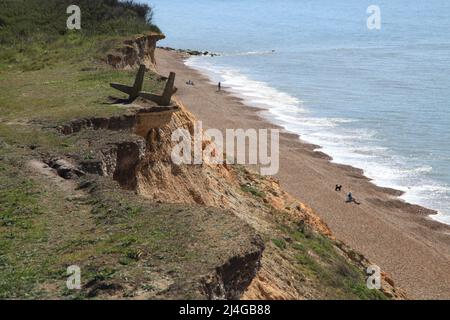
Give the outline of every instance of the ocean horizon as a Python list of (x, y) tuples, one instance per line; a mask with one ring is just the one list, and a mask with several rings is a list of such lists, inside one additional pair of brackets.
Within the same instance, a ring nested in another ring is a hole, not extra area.
[(446, 31), (450, 30), (450, 22), (447, 16), (450, 11), (450, 3), (440, 0), (425, 4), (417, 0), (393, 2), (383, 0), (376, 3), (381, 11), (381, 30), (369, 30), (366, 23), (370, 1), (353, 0), (340, 4), (330, 0), (272, 2), (265, 0), (230, 1), (200, 0), (194, 2), (150, 0), (155, 12), (155, 20), (167, 37), (160, 46), (215, 52), (220, 56), (196, 56), (187, 60), (186, 64), (209, 76), (212, 82), (220, 81), (227, 90), (244, 100), (247, 105), (262, 108), (261, 116), (289, 131), (300, 135), (301, 139), (320, 146), (320, 150), (330, 155), (333, 161), (363, 169), (365, 175), (378, 185), (404, 191), (403, 200), (439, 211), (433, 218), (450, 225), (450, 112), (450, 37)]

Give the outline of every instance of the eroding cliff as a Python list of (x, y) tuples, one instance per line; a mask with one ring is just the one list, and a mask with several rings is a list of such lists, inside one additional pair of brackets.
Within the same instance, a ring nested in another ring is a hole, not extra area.
[[(171, 110), (153, 106), (133, 109), (125, 116), (118, 118), (123, 120), (122, 125), (118, 125), (119, 119), (105, 120), (88, 119), (75, 121), (59, 128), (61, 133), (108, 137), (104, 139), (84, 141), (93, 150), (92, 159), (79, 161), (80, 170), (114, 179), (123, 188), (134, 191), (142, 198), (152, 203), (169, 203), (194, 206), (211, 207), (225, 210), (248, 225), (265, 239), (265, 245), (258, 241), (246, 251), (230, 256), (225, 263), (218, 265), (200, 280), (200, 290), (208, 298), (282, 299), (355, 298), (361, 293), (352, 287), (364, 284), (364, 270), (371, 263), (334, 238), (328, 226), (315, 214), (313, 210), (284, 191), (276, 179), (255, 174), (243, 167), (223, 164), (210, 164), (207, 158), (201, 165), (176, 165), (170, 157), (176, 143), (172, 139), (172, 134), (175, 130), (184, 129), (193, 134), (196, 119), (176, 97)], [(404, 298), (403, 293), (392, 286), (392, 281), (385, 275), (382, 291), (385, 297)], [(202, 150), (215, 150), (214, 145), (206, 136), (202, 142)], [(206, 225), (202, 228), (216, 228), (217, 226)], [(339, 287), (334, 292), (329, 289), (334, 286)]]
[(229, 299), (233, 300), (240, 299), (248, 287), (255, 277), (260, 268), (262, 254), (264, 247), (263, 240), (259, 238), (255, 240), (255, 250), (246, 252), (245, 254), (233, 257), (224, 264), (216, 268), (213, 273), (203, 279), (202, 290), (209, 299)]
[[(397, 289), (388, 275), (383, 275), (382, 291), (371, 291), (365, 287), (365, 268), (371, 264), (368, 260), (334, 238), (330, 229), (311, 208), (284, 191), (276, 179), (255, 174), (243, 166), (211, 163), (206, 157), (201, 164), (175, 164), (171, 157), (175, 146), (178, 142), (172, 140), (172, 133), (182, 128), (193, 136), (196, 119), (175, 96), (172, 107), (165, 108), (143, 101), (135, 101), (122, 116), (118, 117), (75, 120), (57, 128), (60, 133), (77, 137), (77, 143), (88, 155), (79, 155), (74, 158), (80, 171), (114, 180), (124, 189), (134, 192), (140, 201), (148, 203), (170, 204), (190, 207), (215, 208), (222, 219), (211, 224), (202, 224), (197, 227), (200, 232), (216, 236), (235, 228), (238, 220), (247, 235), (237, 248), (235, 242), (229, 242), (219, 261), (208, 261), (215, 266), (195, 279), (186, 279), (182, 281), (194, 282), (198, 292), (206, 298), (215, 299), (329, 299), (337, 298), (354, 299), (405, 298), (403, 292)], [(108, 56), (107, 62), (116, 69), (131, 69), (143, 63), (151, 70), (155, 67), (154, 51), (157, 41), (164, 36), (152, 34), (127, 41), (124, 46)], [(206, 250), (203, 254), (210, 255), (219, 250), (213, 243), (206, 246), (193, 242), (190, 247)], [(201, 142), (201, 151), (219, 152), (206, 136)], [(182, 291), (192, 286), (182, 286), (178, 283), (165, 289), (166, 294)]]
[(117, 69), (132, 69), (144, 63), (148, 69), (155, 70), (156, 65), (155, 52), (157, 41), (164, 39), (165, 35), (158, 33), (151, 33), (145, 35), (139, 36), (133, 39), (125, 40), (122, 45), (114, 49), (107, 55), (106, 62), (113, 67)]

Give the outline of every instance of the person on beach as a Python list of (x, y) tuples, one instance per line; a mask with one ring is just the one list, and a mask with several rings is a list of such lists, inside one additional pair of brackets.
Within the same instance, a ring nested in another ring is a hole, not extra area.
[(353, 197), (352, 192), (349, 192), (346, 199), (346, 203), (354, 203), (358, 205), (360, 205), (360, 203), (356, 201), (357, 200)]
[(221, 89), (221, 82), (218, 82), (218, 90), (220, 93)]
[(346, 199), (346, 202), (349, 203), (353, 202), (354, 198), (353, 200), (352, 192), (349, 192)]

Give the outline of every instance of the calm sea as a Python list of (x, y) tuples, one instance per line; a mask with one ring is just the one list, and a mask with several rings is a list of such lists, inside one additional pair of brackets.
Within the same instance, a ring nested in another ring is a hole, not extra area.
[[(379, 185), (396, 188), (406, 192), (403, 199), (438, 210), (440, 214), (437, 219), (450, 224), (450, 0), (371, 0), (301, 0), (270, 1), (266, 0), (145, 0), (155, 7), (155, 21), (169, 38), (160, 44), (178, 48), (206, 50), (221, 53), (220, 57), (194, 57), (186, 63), (208, 74), (213, 81), (219, 81), (253, 106), (262, 106), (268, 110), (263, 114), (271, 120), (300, 135), (305, 140), (322, 146), (322, 150), (332, 156), (335, 162), (348, 164), (364, 169), (366, 175)], [(381, 30), (367, 29), (367, 8), (371, 5), (378, 5), (381, 11)]]

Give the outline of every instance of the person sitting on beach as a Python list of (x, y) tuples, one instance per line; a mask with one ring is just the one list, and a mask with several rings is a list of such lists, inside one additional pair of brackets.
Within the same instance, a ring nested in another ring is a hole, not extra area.
[(347, 195), (346, 202), (349, 203), (353, 202), (353, 200), (354, 200), (351, 192), (350, 191)]
[(342, 185), (340, 185), (336, 184), (335, 189), (335, 191), (339, 191), (339, 193), (342, 189)]
[(349, 192), (346, 199), (346, 203), (354, 203), (358, 205), (360, 205), (360, 203), (356, 201), (357, 200), (353, 197), (352, 192)]

